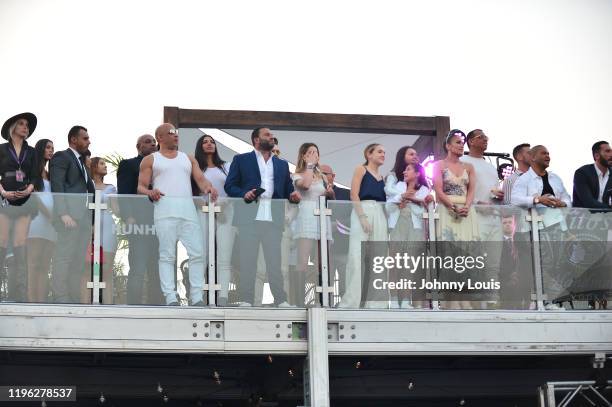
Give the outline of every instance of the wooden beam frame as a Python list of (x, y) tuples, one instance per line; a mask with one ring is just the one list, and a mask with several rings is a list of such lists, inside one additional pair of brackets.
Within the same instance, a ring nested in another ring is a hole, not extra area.
[(445, 155), (444, 148), (444, 139), (450, 129), (450, 119), (446, 116), (398, 116), (374, 115), (285, 112), (251, 111), (182, 109), (177, 107), (165, 106), (164, 111), (164, 122), (172, 123), (176, 128), (202, 128), (250, 129), (260, 126), (268, 126), (274, 129), (293, 130), (399, 134), (425, 136), (433, 139), (420, 139), (418, 144), (423, 147), (430, 147), (437, 160)]

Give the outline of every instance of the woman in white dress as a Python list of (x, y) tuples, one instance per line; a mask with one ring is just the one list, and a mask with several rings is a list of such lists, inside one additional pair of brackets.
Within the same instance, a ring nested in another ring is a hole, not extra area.
[[(412, 162), (406, 163), (402, 161), (398, 166), (398, 162), (388, 177), (385, 190), (387, 195), (386, 211), (388, 215), (388, 223), (390, 234), (390, 256), (395, 256), (396, 253), (408, 253), (414, 256), (419, 256), (425, 252), (426, 229), (424, 225), (423, 214), (428, 203), (433, 201), (423, 167), (417, 163)], [(390, 308), (422, 308), (426, 307), (424, 292), (420, 290), (409, 290), (399, 289), (390, 291)], [(390, 273), (389, 281), (399, 281), (402, 277), (416, 282), (417, 286), (421, 286), (421, 280), (425, 278), (425, 269), (420, 269), (409, 273), (393, 269)], [(390, 182), (388, 178), (397, 179), (398, 171), (402, 181)]]
[[(333, 185), (327, 184), (319, 166), (319, 150), (315, 143), (303, 143), (299, 149), (296, 170), (292, 177), (296, 191), (302, 196), (298, 209), (298, 214), (295, 220), (293, 239), (297, 240), (296, 285), (299, 291), (297, 295), (298, 305), (313, 305), (316, 297), (314, 288), (318, 283), (318, 251), (312, 249), (317, 247), (317, 242), (320, 238), (320, 228), (319, 217), (313, 212), (318, 208), (319, 196), (325, 196), (330, 199), (334, 199)], [(327, 231), (328, 240), (331, 240), (331, 225), (327, 224)], [(315, 264), (314, 268), (308, 269), (309, 257)]]
[(106, 287), (103, 291), (102, 300), (104, 304), (113, 304), (113, 299), (114, 259), (117, 248), (117, 241), (114, 220), (112, 214), (119, 216), (118, 204), (116, 199), (108, 196), (117, 194), (117, 190), (114, 185), (104, 183), (103, 179), (107, 172), (107, 165), (103, 158), (99, 157), (91, 157), (91, 175), (96, 189), (102, 191), (102, 203), (108, 204), (108, 209), (102, 211), (101, 227), (102, 231), (101, 248), (102, 246), (102, 272), (101, 281), (106, 282)]
[[(218, 192), (217, 204), (221, 206), (221, 210), (216, 219), (216, 232), (217, 254), (216, 262), (217, 276), (217, 282), (220, 286), (220, 290), (216, 305), (223, 306), (227, 305), (231, 273), (231, 264), (232, 252), (236, 231), (233, 225), (233, 207), (227, 198), (227, 194), (224, 189), (225, 182), (231, 164), (222, 160), (218, 152), (215, 140), (209, 135), (203, 135), (197, 141), (194, 156), (204, 175)], [(201, 213), (201, 222), (203, 234), (205, 263), (207, 264), (208, 254), (208, 213)], [(196, 185), (192, 183), (195, 195), (200, 195)]]
[(35, 144), (36, 157), (34, 166), (40, 177), (34, 185), (35, 197), (38, 203), (38, 213), (31, 222), (27, 240), (28, 288), (28, 302), (44, 302), (48, 299), (49, 287), (49, 275), (51, 263), (57, 239), (57, 234), (52, 224), (53, 200), (47, 165), (54, 153), (54, 146), (52, 141), (48, 139), (41, 139)]

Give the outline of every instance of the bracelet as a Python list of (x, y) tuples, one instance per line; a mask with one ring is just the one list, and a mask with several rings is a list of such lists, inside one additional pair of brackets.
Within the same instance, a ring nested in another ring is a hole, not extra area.
[(366, 214), (362, 214), (357, 216), (361, 219), (367, 219), (367, 215)]

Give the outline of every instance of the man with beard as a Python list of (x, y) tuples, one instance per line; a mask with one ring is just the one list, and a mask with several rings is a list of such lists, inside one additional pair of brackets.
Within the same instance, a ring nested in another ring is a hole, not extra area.
[(574, 207), (610, 209), (612, 204), (612, 177), (610, 177), (610, 167), (612, 167), (612, 149), (609, 143), (605, 141), (598, 141), (592, 147), (592, 153), (594, 160), (594, 164), (588, 164), (583, 166), (576, 170), (574, 175), (573, 202)]
[(281, 243), (285, 214), (285, 203), (279, 200), (289, 199), (292, 203), (298, 203), (301, 197), (294, 189), (289, 170), (288, 163), (272, 154), (273, 136), (269, 128), (261, 127), (252, 131), (251, 138), (255, 151), (235, 156), (225, 183), (225, 190), (230, 197), (243, 198), (246, 203), (236, 210), (233, 222), (238, 228), (239, 260), (240, 265), (239, 282), (240, 305), (249, 306), (253, 305), (257, 258), (260, 244), (263, 250), (268, 278), (275, 304), (281, 307), (289, 306), (283, 284), (283, 277), (281, 271)]

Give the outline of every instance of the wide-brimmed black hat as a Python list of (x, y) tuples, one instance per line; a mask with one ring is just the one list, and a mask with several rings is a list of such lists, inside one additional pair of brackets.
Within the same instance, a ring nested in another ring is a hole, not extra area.
[(32, 135), (35, 129), (37, 124), (37, 120), (36, 116), (32, 113), (28, 112), (24, 112), (14, 116), (8, 119), (3, 125), (1, 131), (1, 135), (4, 139), (8, 140), (10, 136), (9, 131), (10, 126), (18, 120), (20, 119), (24, 119), (28, 121), (29, 129), (29, 133), (28, 138)]

